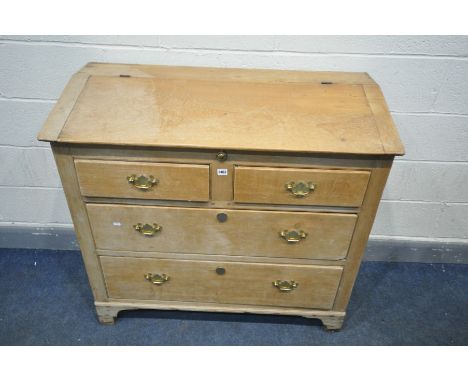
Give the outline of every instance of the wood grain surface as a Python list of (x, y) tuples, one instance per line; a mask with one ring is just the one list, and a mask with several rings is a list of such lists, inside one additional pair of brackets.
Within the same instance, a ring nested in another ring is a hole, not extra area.
[[(46, 126), (39, 139), (73, 143), (104, 144), (118, 145), (277, 151), (283, 152), (380, 154), (399, 155), (404, 151), (395, 128), (382, 113), (386, 109), (385, 101), (371, 93), (372, 98), (370, 103), (363, 86), (374, 84), (370, 78), (359, 74), (345, 73), (341, 75), (326, 73), (310, 75), (314, 80), (308, 82), (306, 74), (286, 75), (295, 77), (293, 81), (281, 80), (281, 73), (270, 73), (265, 81), (265, 73), (259, 71), (257, 80), (252, 69), (247, 73), (238, 72), (242, 82), (233, 78), (237, 72), (213, 69), (209, 72), (190, 68), (168, 68), (156, 67), (152, 69), (128, 66), (120, 68), (136, 74), (115, 73), (115, 67), (105, 66), (98, 70), (93, 70), (101, 74), (89, 74), (89, 69), (82, 72), (89, 77), (77, 100), (64, 100), (66, 109), (73, 107), (59, 135), (56, 134), (56, 127)], [(194, 73), (205, 73), (202, 77), (195, 77)], [(106, 75), (106, 70), (114, 74)]]
[[(111, 298), (126, 299), (194, 301), (264, 305), (327, 309), (332, 307), (342, 270), (341, 266), (307, 266), (266, 264), (209, 262), (163, 259), (100, 257), (108, 292)], [(277, 280), (295, 281), (298, 285), (296, 289), (284, 293), (271, 284)], [(143, 277), (147, 273), (168, 275), (169, 280), (161, 285), (154, 285)], [(226, 272), (219, 276), (215, 268), (223, 268)]]
[[(189, 253), (199, 253), (223, 255), (238, 255), (316, 259), (342, 259), (346, 257), (356, 221), (356, 214), (315, 213), (243, 210), (223, 210), (199, 208), (160, 207), (101, 204), (87, 204), (87, 209), (93, 232), (94, 240), (98, 249), (130, 251)], [(283, 230), (304, 230), (308, 236), (296, 244), (290, 244), (278, 234)], [(133, 228), (136, 223), (161, 225), (162, 230), (151, 237), (145, 237)], [(216, 219), (219, 213), (226, 214), (227, 220), (221, 223)]]
[[(81, 160), (77, 159), (75, 165), (80, 185), (81, 194), (85, 196), (148, 199), (181, 200), (192, 201), (209, 201), (210, 186), (209, 177), (209, 165), (134, 162)], [(132, 175), (143, 175), (147, 177), (152, 176), (159, 181), (148, 190), (141, 190), (129, 183), (127, 177)]]
[[(370, 175), (369, 171), (362, 171), (311, 169), (303, 169), (260, 167), (251, 167), (235, 166), (234, 197), (235, 202), (252, 203), (259, 203), (293, 205), (320, 205), (354, 207), (359, 207), (362, 203)], [(306, 183), (310, 182), (314, 184), (314, 191), (303, 197), (297, 197), (287, 190), (285, 185), (291, 181), (296, 182), (302, 181)]]

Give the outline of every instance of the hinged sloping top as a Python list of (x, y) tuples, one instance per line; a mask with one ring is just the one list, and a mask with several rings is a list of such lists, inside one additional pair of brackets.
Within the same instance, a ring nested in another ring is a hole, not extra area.
[(300, 72), (290, 71), (196, 68), (132, 65), (89, 64), (73, 77), (56, 105), (39, 136), (40, 140), (71, 143), (166, 147), (282, 151), (293, 152), (392, 155), (402, 155), (404, 150), (380, 89), (366, 73)]

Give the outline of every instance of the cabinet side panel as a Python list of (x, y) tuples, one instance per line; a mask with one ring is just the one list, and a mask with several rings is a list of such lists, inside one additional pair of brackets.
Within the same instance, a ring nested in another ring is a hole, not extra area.
[(359, 215), (348, 254), (348, 259), (345, 265), (341, 282), (338, 291), (333, 310), (340, 311), (345, 311), (347, 307), (360, 265), (368, 240), (369, 235), (374, 221), (378, 206), (393, 162), (393, 158), (386, 160), (382, 160), (376, 161), (376, 166), (372, 171), (362, 208)]
[(79, 72), (72, 77), (48, 117), (43, 127), (38, 135), (38, 140), (45, 141), (57, 141), (64, 125), (89, 77), (88, 74)]
[(67, 147), (53, 144), (52, 148), (57, 166), (61, 179), (63, 187), (74, 225), (77, 238), (80, 246), (83, 259), (95, 300), (103, 301), (107, 301), (107, 294), (99, 261), (95, 253), (95, 247), (86, 209), (80, 195), (79, 186), (75, 170), (73, 158)]

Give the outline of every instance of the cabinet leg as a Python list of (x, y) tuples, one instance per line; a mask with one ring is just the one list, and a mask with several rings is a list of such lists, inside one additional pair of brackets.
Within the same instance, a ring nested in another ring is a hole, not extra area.
[(98, 315), (98, 319), (101, 324), (106, 325), (114, 325), (116, 317), (104, 315)]
[(337, 331), (341, 329), (343, 325), (344, 320), (344, 316), (332, 316), (328, 317), (322, 317), (321, 320), (324, 326), (327, 331)]
[(115, 324), (115, 321), (119, 310), (116, 309), (111, 307), (101, 306), (96, 306), (96, 309), (99, 322), (104, 325), (111, 325)]

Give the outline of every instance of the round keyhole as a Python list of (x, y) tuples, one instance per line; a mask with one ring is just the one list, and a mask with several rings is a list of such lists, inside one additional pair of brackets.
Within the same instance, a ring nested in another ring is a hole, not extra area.
[(226, 213), (218, 213), (217, 216), (217, 220), (222, 223), (227, 221), (228, 216), (227, 215)]
[(226, 152), (222, 151), (216, 154), (216, 159), (221, 162), (222, 162), (226, 161), (228, 156)]
[(216, 270), (215, 270), (218, 275), (224, 275), (226, 271), (225, 268), (221, 267), (217, 267)]

